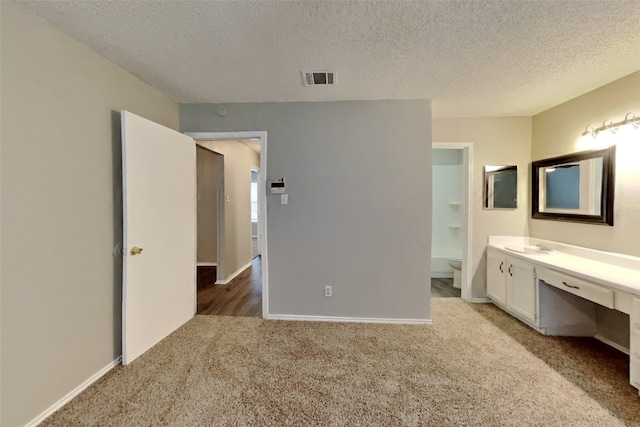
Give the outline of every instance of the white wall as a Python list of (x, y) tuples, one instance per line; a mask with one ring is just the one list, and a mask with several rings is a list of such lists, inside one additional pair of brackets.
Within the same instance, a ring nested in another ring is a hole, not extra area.
[(250, 196), (251, 168), (260, 168), (260, 156), (245, 145), (238, 141), (199, 141), (199, 144), (224, 156), (225, 230), (224, 266), (223, 267), (224, 277), (228, 278), (239, 269), (251, 261), (251, 232), (250, 209)]
[[(433, 141), (438, 142), (473, 142), (473, 189), (471, 197), (473, 215), (472, 234), (472, 259), (470, 264), (472, 279), (472, 298), (486, 298), (486, 262), (485, 249), (489, 235), (528, 235), (527, 221), (529, 214), (529, 168), (531, 148), (531, 118), (433, 118)], [(518, 208), (514, 210), (483, 210), (483, 165), (518, 165)]]
[(434, 149), (433, 154), (433, 191), (432, 198), (433, 202), (432, 239), (432, 264), (431, 269), (432, 277), (452, 277), (453, 271), (444, 258), (448, 257), (461, 258), (462, 254), (462, 229), (451, 226), (463, 226), (465, 205), (461, 204), (464, 200), (463, 190), (464, 186), (463, 154), (461, 149)]
[(1, 387), (2, 427), (23, 426), (121, 354), (121, 268), (113, 254), (115, 244), (122, 239), (122, 232), (119, 110), (126, 109), (172, 128), (178, 125), (178, 107), (175, 102), (38, 18), (5, 1), (0, 3), (1, 19), (1, 138), (2, 144), (1, 173), (2, 186), (1, 285)]
[[(269, 278), (269, 310), (272, 314), (429, 319), (429, 288), (431, 231), (431, 110), (429, 101), (357, 101), (338, 102), (247, 104), (226, 104), (228, 114), (222, 118), (216, 115), (217, 104), (181, 104), (181, 131), (267, 131), (267, 183), (278, 176), (286, 179), (289, 205), (279, 205), (279, 196), (267, 196)], [(323, 294), (324, 285), (333, 285), (333, 298), (326, 298)]]

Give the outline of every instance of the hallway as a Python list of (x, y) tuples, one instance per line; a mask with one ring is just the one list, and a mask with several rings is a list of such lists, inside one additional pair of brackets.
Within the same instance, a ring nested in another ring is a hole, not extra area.
[(197, 315), (208, 315), (262, 317), (262, 279), (261, 256), (252, 259), (252, 265), (226, 285), (215, 285), (215, 267), (198, 267)]

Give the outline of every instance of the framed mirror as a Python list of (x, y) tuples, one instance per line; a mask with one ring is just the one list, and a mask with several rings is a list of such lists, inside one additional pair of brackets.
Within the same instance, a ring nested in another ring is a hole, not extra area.
[(532, 218), (543, 219), (613, 225), (614, 187), (615, 165), (615, 145), (605, 149), (581, 152), (532, 162)]
[(517, 209), (517, 165), (509, 165), (507, 166), (484, 166), (484, 209)]

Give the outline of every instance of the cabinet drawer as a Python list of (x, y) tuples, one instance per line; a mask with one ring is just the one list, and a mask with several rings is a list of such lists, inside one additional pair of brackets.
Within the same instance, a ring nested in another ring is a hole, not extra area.
[(561, 273), (552, 270), (542, 269), (538, 273), (538, 278), (553, 286), (601, 305), (613, 309), (614, 307), (614, 294), (613, 290)]

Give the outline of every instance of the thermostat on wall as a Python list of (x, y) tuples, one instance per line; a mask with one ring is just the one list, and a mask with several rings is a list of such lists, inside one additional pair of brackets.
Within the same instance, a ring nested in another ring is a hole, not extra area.
[(271, 194), (284, 194), (285, 192), (285, 179), (283, 178), (275, 178), (277, 179), (273, 179), (270, 185), (271, 190)]

